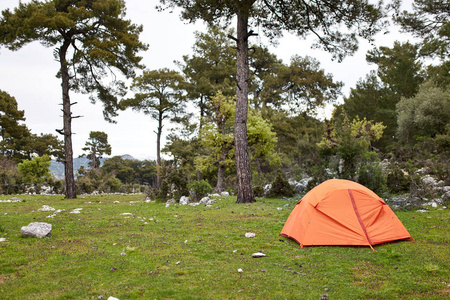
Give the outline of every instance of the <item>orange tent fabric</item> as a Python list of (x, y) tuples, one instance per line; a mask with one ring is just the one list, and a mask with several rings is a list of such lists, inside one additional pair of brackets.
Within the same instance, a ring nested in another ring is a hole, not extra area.
[(320, 245), (364, 245), (368, 246), (396, 240), (406, 239), (411, 240), (411, 236), (398, 218), (385, 202), (371, 190), (358, 183), (347, 180), (337, 179), (330, 179), (312, 189), (298, 202), (285, 223), (280, 235), (290, 238), (298, 242), (301, 246)]

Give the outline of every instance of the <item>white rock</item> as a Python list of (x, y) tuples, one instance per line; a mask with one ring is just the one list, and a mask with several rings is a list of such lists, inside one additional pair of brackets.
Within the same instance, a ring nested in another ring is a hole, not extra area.
[(170, 204), (166, 204), (165, 206), (166, 208), (170, 207)]
[(21, 229), (21, 233), (23, 237), (38, 237), (36, 238), (50, 237), (51, 235), (52, 229), (52, 225), (47, 223), (41, 222), (33, 222), (35, 223), (31, 223), (27, 226), (23, 226)]
[(109, 296), (107, 300), (119, 300), (119, 299), (111, 296), (110, 297)]
[(47, 205), (43, 205), (42, 208), (38, 209), (38, 211), (55, 211), (55, 208), (53, 208)]
[(228, 192), (224, 191), (225, 192), (221, 192), (221, 196), (226, 197), (230, 196), (230, 194)]
[(201, 204), (205, 204), (211, 199), (209, 197), (205, 197), (203, 198), (198, 202)]
[(252, 257), (256, 258), (263, 257), (267, 256), (266, 255), (266, 254), (259, 252), (255, 253), (254, 254), (253, 252)]
[(279, 207), (276, 209), (281, 211), (283, 209)]
[(132, 213), (122, 213), (119, 215), (132, 215)]
[(216, 193), (212, 193), (214, 194), (209, 194), (209, 197), (220, 197), (220, 195)]
[(190, 206), (197, 206), (201, 203), (189, 203)]
[(237, 271), (240, 273), (242, 273), (244, 271), (240, 268), (239, 267)]
[(252, 238), (256, 236), (256, 234), (251, 232), (247, 232), (249, 233), (245, 233), (245, 237), (248, 238)]
[(0, 242), (7, 242), (6, 238), (0, 238)]
[(207, 205), (211, 205), (217, 202), (215, 201), (217, 200), (211, 199), (207, 201), (206, 204)]
[(189, 197), (185, 196), (182, 196), (180, 199), (179, 204), (181, 205), (185, 205), (189, 204)]
[(416, 212), (424, 213), (425, 212), (429, 212), (426, 210), (417, 210)]

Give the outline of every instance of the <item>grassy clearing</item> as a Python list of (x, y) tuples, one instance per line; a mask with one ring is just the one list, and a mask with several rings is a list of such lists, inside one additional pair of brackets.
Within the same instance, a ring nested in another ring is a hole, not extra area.
[[(26, 201), (18, 203), (0, 203), (0, 236), (8, 240), (0, 243), (0, 299), (95, 299), (112, 296), (122, 299), (319, 299), (325, 293), (332, 299), (439, 299), (450, 297), (450, 233), (449, 210), (432, 210), (426, 213), (410, 212), (395, 212), (416, 241), (392, 243), (376, 246), (374, 252), (368, 247), (312, 247), (300, 249), (297, 243), (277, 236), (295, 203), (277, 199), (259, 199), (255, 204), (237, 205), (233, 197), (223, 198), (211, 207), (172, 205), (166, 209), (165, 204), (143, 203), (141, 195), (102, 195), (67, 201), (60, 196), (17, 196)], [(52, 237), (41, 239), (20, 237), (20, 228), (32, 222), (47, 222), (53, 225)], [(46, 218), (53, 213), (36, 211), (45, 204), (58, 209), (66, 209), (52, 218)], [(263, 258), (252, 258), (251, 253), (262, 251), (268, 255)], [(256, 238), (244, 238), (246, 232), (256, 232)], [(82, 208), (81, 214), (70, 214), (75, 208)], [(0, 196), (3, 201), (12, 196)], [(238, 273), (237, 268), (242, 268), (244, 272)]]

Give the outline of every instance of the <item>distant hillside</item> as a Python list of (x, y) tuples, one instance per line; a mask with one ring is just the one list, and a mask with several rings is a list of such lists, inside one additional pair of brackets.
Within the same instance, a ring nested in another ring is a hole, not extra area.
[[(63, 163), (52, 160), (51, 162), (50, 169), (51, 173), (58, 179), (64, 179), (64, 165)], [(82, 166), (84, 166), (84, 168), (89, 168), (89, 164), (90, 160), (85, 157), (76, 157), (73, 161), (74, 167), (73, 167), (75, 175), (76, 177), (77, 170)], [(123, 160), (124, 159), (127, 159), (136, 160), (130, 155), (126, 154), (121, 156)], [(104, 161), (109, 158), (108, 157), (100, 159), (100, 166), (103, 165)]]

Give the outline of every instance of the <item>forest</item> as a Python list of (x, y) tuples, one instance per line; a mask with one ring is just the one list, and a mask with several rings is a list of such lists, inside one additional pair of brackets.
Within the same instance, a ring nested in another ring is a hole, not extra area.
[[(445, 0), (414, 0), (413, 11), (401, 11), (399, 1), (377, 6), (366, 1), (342, 1), (338, 4), (322, 1), (230, 1), (226, 2), (161, 0), (159, 10), (181, 8), (184, 20), (204, 20), (209, 25), (206, 32), (197, 32), (192, 54), (177, 62), (178, 71), (166, 68), (151, 70), (140, 64), (141, 54), (149, 47), (138, 40), (142, 27), (124, 19), (125, 2), (120, 0), (62, 1), (19, 3), (15, 11), (3, 10), (0, 20), (0, 45), (18, 51), (27, 42), (36, 41), (55, 49), (55, 57), (61, 65), (58, 74), (62, 84), (64, 128), (58, 131), (62, 137), (51, 134), (35, 134), (27, 127), (23, 109), (19, 109), (15, 97), (0, 89), (0, 194), (14, 194), (32, 192), (64, 193), (68, 199), (86, 193), (143, 192), (153, 200), (164, 201), (190, 195), (197, 198), (209, 193), (226, 191), (238, 197), (237, 202), (251, 202), (261, 196), (290, 197), (297, 192), (290, 183), (308, 179), (305, 191), (330, 178), (341, 178), (356, 181), (378, 193), (401, 194), (420, 200), (442, 196), (425, 186), (422, 175), (429, 175), (443, 186), (450, 186), (450, 6)], [(112, 156), (107, 133), (92, 130), (83, 150), (90, 163), (90, 167), (73, 170), (72, 123), (70, 92), (87, 93), (103, 104), (105, 119), (110, 120), (126, 108), (145, 114), (157, 121), (157, 159), (141, 161)], [(254, 24), (264, 27), (266, 36), (275, 39), (285, 30), (301, 37), (311, 34), (318, 36), (317, 46), (333, 54), (338, 61), (355, 52), (358, 39), (368, 39), (391, 24), (396, 24), (420, 42), (395, 42), (392, 47), (375, 47), (366, 53), (366, 60), (378, 67), (362, 79), (343, 96), (343, 83), (333, 79), (314, 57), (296, 55), (286, 64), (266, 47), (252, 43)], [(57, 180), (49, 171), (51, 158), (65, 164), (65, 180)], [(334, 105), (332, 117), (326, 120), (318, 118), (317, 111), (330, 104)], [(109, 81), (111, 68), (127, 79)], [(166, 143), (162, 144), (161, 135), (172, 124)], [(268, 195), (264, 189), (269, 183), (273, 187)], [(237, 22), (236, 29), (230, 22)]]

